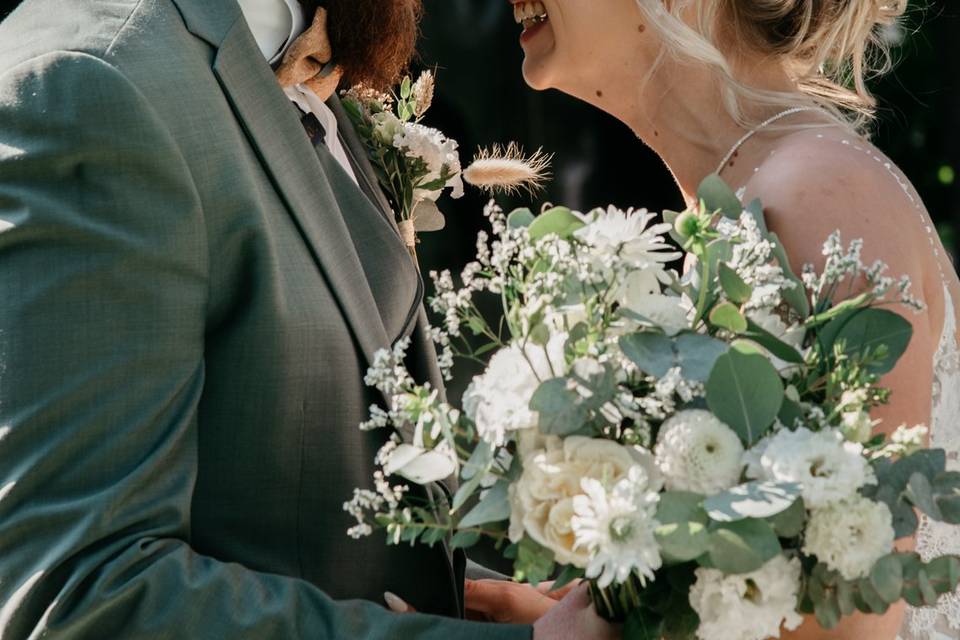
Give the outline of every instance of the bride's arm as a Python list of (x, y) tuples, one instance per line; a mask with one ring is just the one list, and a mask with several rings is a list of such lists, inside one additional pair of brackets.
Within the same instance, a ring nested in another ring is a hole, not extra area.
[[(913, 293), (929, 305), (930, 310), (919, 315), (903, 308), (893, 308), (912, 323), (914, 332), (909, 348), (894, 370), (882, 378), (882, 385), (892, 390), (891, 403), (873, 412), (874, 418), (882, 420), (876, 431), (889, 433), (901, 425), (929, 424), (931, 411), (933, 372), (932, 366), (942, 308), (932, 274), (936, 274), (925, 226), (918, 221), (918, 212), (886, 169), (867, 155), (836, 143), (821, 141), (814, 145), (801, 143), (767, 164), (747, 186), (747, 200), (758, 197), (765, 203), (768, 225), (780, 238), (796, 272), (807, 262), (821, 269), (823, 265), (822, 244), (829, 234), (839, 229), (845, 244), (860, 237), (864, 242), (863, 261), (868, 264), (879, 259), (890, 265), (889, 276), (909, 275), (914, 283)], [(780, 636), (786, 640), (815, 640), (865, 638), (880, 640), (893, 640), (899, 633), (906, 607), (900, 604), (881, 616), (857, 614), (845, 619), (838, 628), (828, 631), (821, 629), (811, 618), (798, 630)], [(913, 546), (913, 538), (898, 540), (898, 548), (909, 551)]]

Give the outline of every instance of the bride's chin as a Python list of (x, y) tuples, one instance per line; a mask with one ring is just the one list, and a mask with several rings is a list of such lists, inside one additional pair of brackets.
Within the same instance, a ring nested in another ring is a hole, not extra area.
[(528, 60), (526, 60), (523, 65), (522, 71), (525, 82), (531, 88), (538, 91), (542, 91), (551, 88), (552, 86), (549, 80), (549, 74), (542, 64)]

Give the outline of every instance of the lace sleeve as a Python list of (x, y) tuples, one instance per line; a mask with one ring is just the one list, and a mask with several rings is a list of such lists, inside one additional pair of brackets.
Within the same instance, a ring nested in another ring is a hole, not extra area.
[[(931, 429), (931, 446), (947, 450), (948, 466), (951, 470), (960, 471), (960, 385), (960, 353), (958, 349), (956, 315), (949, 289), (945, 285), (945, 312), (943, 332), (934, 363), (934, 378)], [(909, 609), (899, 640), (953, 640), (960, 637), (960, 593), (956, 592), (941, 597), (937, 607)], [(917, 548), (924, 560), (948, 554), (960, 555), (960, 534), (955, 526), (932, 521), (923, 516), (917, 538)]]

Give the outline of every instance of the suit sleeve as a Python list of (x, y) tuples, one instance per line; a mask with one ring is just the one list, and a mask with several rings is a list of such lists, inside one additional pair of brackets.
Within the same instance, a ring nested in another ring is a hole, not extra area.
[(204, 337), (210, 255), (199, 196), (178, 146), (137, 88), (115, 66), (81, 53), (55, 53), (34, 59), (0, 75), (0, 638), (295, 639), (529, 639), (531, 628), (485, 625), (422, 615), (397, 616), (370, 602), (334, 602), (312, 584), (292, 577), (260, 573), (200, 554), (191, 549), (190, 506), (197, 470), (197, 407), (204, 385)]

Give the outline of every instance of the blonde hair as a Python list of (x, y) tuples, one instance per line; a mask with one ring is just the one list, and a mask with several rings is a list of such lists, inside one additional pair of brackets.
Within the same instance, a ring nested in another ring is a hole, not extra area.
[[(785, 107), (819, 105), (858, 130), (862, 130), (874, 117), (876, 102), (866, 85), (868, 79), (886, 72), (892, 67), (889, 47), (882, 37), (882, 29), (895, 24), (906, 11), (908, 0), (636, 0), (646, 19), (660, 34), (664, 42), (663, 54), (704, 64), (714, 70), (724, 84), (724, 103), (731, 116), (746, 127), (754, 124), (744, 113), (744, 103)], [(724, 45), (729, 42), (744, 43), (753, 51), (779, 58), (798, 89), (794, 92), (769, 91), (750, 86), (738, 80)]]

